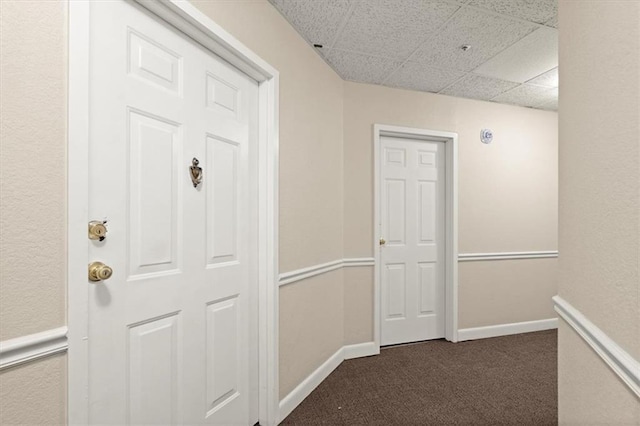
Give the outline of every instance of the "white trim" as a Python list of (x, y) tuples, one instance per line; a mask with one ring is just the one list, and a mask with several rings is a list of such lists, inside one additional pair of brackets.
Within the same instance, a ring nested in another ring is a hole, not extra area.
[(343, 259), (343, 266), (346, 267), (370, 266), (375, 266), (375, 259), (372, 257), (368, 258), (347, 258)]
[(325, 263), (311, 266), (284, 273), (279, 276), (279, 286), (287, 285), (335, 270), (345, 267), (372, 266), (374, 265), (374, 258), (344, 258)]
[(279, 278), (279, 286), (289, 284), (312, 277), (326, 273), (340, 268), (344, 265), (341, 259), (326, 263), (296, 270), (281, 274)]
[(477, 261), (502, 260), (523, 259), (558, 258), (558, 251), (530, 251), (526, 252), (507, 252), (485, 253), (460, 253), (458, 256), (458, 262)]
[[(259, 293), (259, 388), (260, 400), (259, 415), (261, 423), (267, 426), (275, 425), (278, 417), (278, 234), (279, 72), (255, 54), (186, 0), (169, 0), (155, 1), (135, 0), (138, 4), (235, 66), (259, 83), (259, 150), (258, 154), (259, 162), (259, 237), (258, 283)], [(69, 304), (68, 308), (69, 330), (68, 410), (70, 424), (88, 424), (88, 288), (86, 280), (86, 266), (88, 262), (86, 234), (88, 195), (88, 145), (89, 136), (88, 109), (89, 102), (90, 14), (91, 2), (69, 1), (69, 69), (68, 130), (68, 286)]]
[(89, 365), (88, 360), (88, 287), (86, 279), (86, 266), (89, 262), (88, 257), (86, 230), (88, 221), (88, 169), (85, 165), (89, 164), (88, 146), (89, 134), (89, 107), (90, 3), (81, 1), (70, 1), (68, 5), (69, 44), (68, 53), (68, 94), (67, 209), (67, 298), (68, 343), (67, 366), (67, 395), (68, 424), (89, 425), (88, 409), (89, 405), (88, 382)]
[(554, 296), (553, 299), (555, 309), (563, 320), (574, 329), (577, 334), (586, 342), (635, 394), (640, 399), (640, 362), (622, 348), (605, 333), (594, 324), (583, 314), (574, 307), (568, 302), (559, 296)]
[(346, 345), (343, 347), (344, 351), (344, 359), (346, 360), (376, 355), (380, 354), (380, 349), (375, 342), (365, 342), (365, 343)]
[(374, 124), (373, 132), (374, 190), (374, 220), (373, 239), (372, 243), (376, 268), (374, 274), (374, 340), (379, 349), (380, 343), (381, 312), (380, 305), (381, 301), (380, 266), (380, 204), (379, 200), (380, 186), (380, 136), (389, 136), (407, 138), (425, 141), (435, 141), (444, 142), (446, 147), (446, 231), (446, 272), (445, 295), (445, 338), (450, 341), (458, 342), (458, 152), (458, 137), (456, 133), (378, 124)]
[(344, 361), (343, 352), (343, 348), (340, 348), (321, 365), (289, 393), (279, 404), (279, 422), (283, 421), (308, 395), (338, 367)]
[(548, 330), (557, 328), (558, 320), (557, 318), (531, 321), (496, 325), (462, 329), (458, 330), (458, 342), (464, 341), (495, 337), (539, 331)]
[(54, 354), (66, 351), (68, 347), (67, 340), (67, 327), (61, 327), (0, 342), (0, 370)]

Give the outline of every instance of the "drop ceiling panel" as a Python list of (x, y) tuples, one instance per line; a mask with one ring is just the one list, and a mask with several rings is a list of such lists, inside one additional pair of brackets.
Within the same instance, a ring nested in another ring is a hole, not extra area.
[(368, 0), (356, 2), (354, 9), (334, 47), (361, 53), (404, 59), (417, 48), (419, 44), (431, 35), (460, 7), (456, 4), (452, 4), (440, 1), (410, 0)]
[(558, 31), (552, 28), (542, 27), (524, 37), (478, 67), (474, 72), (490, 77), (522, 83), (527, 81), (557, 66), (558, 62)]
[(554, 16), (547, 21), (546, 20), (545, 25), (556, 28), (558, 27), (558, 19), (557, 12)]
[(531, 107), (536, 107), (551, 102), (555, 99), (557, 99), (557, 89), (524, 84), (495, 97), (492, 101), (503, 103)]
[(440, 92), (442, 94), (453, 96), (470, 98), (482, 100), (490, 100), (502, 93), (518, 86), (518, 83), (495, 79), (473, 74), (469, 74)]
[(465, 75), (463, 72), (453, 71), (431, 67), (419, 63), (411, 62), (407, 62), (398, 70), (392, 74), (384, 84), (391, 87), (403, 88), (413, 90), (431, 92), (437, 92), (448, 86)]
[(400, 66), (401, 62), (390, 59), (377, 57), (334, 49), (330, 49), (325, 53), (325, 57), (328, 62), (343, 79), (353, 81), (376, 84), (380, 84), (392, 71)]
[[(324, 47), (315, 49), (342, 78), (347, 80), (477, 99), (489, 100), (552, 110), (557, 104), (557, 91), (551, 87), (557, 84), (557, 11), (556, 0), (269, 0), (296, 29), (309, 44), (320, 44)], [(466, 52), (460, 48), (464, 45), (472, 46)]]
[(536, 106), (536, 108), (545, 109), (543, 110), (557, 111), (558, 109), (558, 99), (557, 97), (551, 101)]
[[(520, 21), (516, 21), (501, 17), (494, 14), (481, 12), (477, 10), (463, 7), (446, 25), (441, 32), (421, 46), (412, 59), (419, 62), (442, 68), (448, 68), (465, 71), (471, 71), (498, 53), (538, 28), (536, 25)], [(466, 43), (472, 47), (464, 52), (460, 47)]]
[(293, 1), (289, 0), (271, 0), (271, 2), (279, 11), (291, 24), (301, 34), (310, 42), (325, 45), (330, 45), (333, 41), (341, 23), (343, 17), (348, 13), (352, 0), (297, 0)]
[(491, 10), (495, 12), (519, 18), (525, 20), (542, 24), (557, 14), (557, 0), (471, 0), (468, 5)]
[(556, 67), (528, 81), (527, 83), (532, 84), (549, 87), (558, 87), (558, 68)]

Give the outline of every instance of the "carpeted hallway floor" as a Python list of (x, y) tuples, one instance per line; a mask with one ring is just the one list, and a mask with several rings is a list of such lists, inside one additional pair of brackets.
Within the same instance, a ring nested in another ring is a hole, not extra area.
[(298, 407), (283, 421), (281, 425), (452, 425), (557, 425), (557, 334), (555, 330), (464, 342), (455, 344), (440, 340), (387, 348), (383, 348), (378, 356), (345, 361)]

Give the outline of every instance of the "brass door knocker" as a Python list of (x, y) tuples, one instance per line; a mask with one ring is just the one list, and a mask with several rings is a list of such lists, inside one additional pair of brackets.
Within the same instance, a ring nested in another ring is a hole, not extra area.
[(203, 172), (202, 168), (197, 165), (199, 165), (199, 161), (198, 159), (194, 157), (192, 161), (192, 166), (190, 166), (190, 173), (191, 179), (193, 183), (194, 188), (195, 188), (202, 182)]

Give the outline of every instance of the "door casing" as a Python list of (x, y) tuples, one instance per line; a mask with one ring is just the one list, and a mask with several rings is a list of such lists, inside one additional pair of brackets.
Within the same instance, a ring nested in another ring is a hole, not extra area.
[[(261, 424), (275, 426), (278, 417), (278, 214), (279, 72), (263, 60), (188, 2), (176, 0), (151, 1), (137, 0), (117, 0), (135, 2), (240, 70), (259, 84), (258, 162), (259, 194), (258, 254), (259, 356), (259, 413)], [(67, 234), (68, 345), (68, 424), (88, 424), (88, 382), (89, 376), (88, 353), (88, 293), (87, 266), (89, 262), (87, 250), (88, 192), (89, 97), (90, 19), (91, 2), (70, 0), (69, 4), (68, 123), (68, 187)]]
[(375, 262), (374, 281), (374, 340), (376, 347), (380, 349), (381, 315), (381, 284), (380, 280), (381, 268), (379, 242), (381, 237), (380, 232), (380, 180), (381, 136), (398, 137), (418, 141), (428, 141), (445, 142), (446, 152), (446, 170), (445, 195), (446, 199), (445, 218), (445, 250), (446, 254), (445, 263), (445, 337), (448, 341), (457, 342), (458, 338), (458, 294), (458, 232), (457, 155), (458, 133), (447, 132), (380, 124), (375, 124), (373, 128), (374, 166), (374, 195), (373, 250)]

